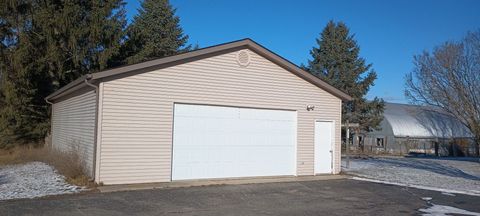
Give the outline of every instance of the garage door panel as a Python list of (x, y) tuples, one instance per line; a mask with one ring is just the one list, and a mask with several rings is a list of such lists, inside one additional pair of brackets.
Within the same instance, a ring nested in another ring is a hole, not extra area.
[(187, 179), (218, 178), (256, 176), (289, 175), (295, 175), (295, 162), (296, 112), (288, 111), (253, 109), (211, 106), (175, 104), (172, 176), (173, 180)]
[[(292, 172), (285, 172), (284, 161), (294, 161), (294, 157), (292, 155), (286, 154), (281, 150), (272, 151), (270, 147), (258, 148), (246, 148), (242, 147), (224, 148), (217, 148), (211, 152), (211, 148), (205, 147), (207, 148), (187, 149), (183, 149), (184, 152), (195, 151), (195, 154), (184, 155), (189, 161), (182, 164), (175, 164), (174, 180), (187, 179), (218, 178), (240, 177), (255, 176), (293, 175), (293, 166), (291, 169)], [(279, 160), (272, 160), (264, 155), (273, 155), (271, 154), (281, 157), (283, 161)], [(270, 166), (266, 171), (266, 167), (258, 164), (271, 164), (276, 162), (279, 166)], [(288, 151), (293, 151), (293, 149), (284, 149)]]
[(277, 122), (280, 121), (291, 121), (292, 117), (296, 116), (295, 112), (287, 111), (283, 111), (277, 110), (273, 112), (271, 111), (273, 110), (263, 109), (256, 109), (253, 111), (250, 109), (240, 109), (239, 111), (238, 109), (239, 117), (240, 119), (251, 120), (262, 122), (265, 122), (261, 120), (268, 120)]

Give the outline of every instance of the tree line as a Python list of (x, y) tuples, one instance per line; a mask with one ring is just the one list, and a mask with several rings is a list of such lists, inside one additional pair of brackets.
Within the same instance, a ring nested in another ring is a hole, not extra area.
[(50, 107), (43, 99), (56, 90), (84, 74), (98, 71), (111, 67), (136, 63), (154, 58), (162, 57), (189, 50), (188, 39), (179, 24), (179, 17), (175, 15), (175, 10), (167, 0), (146, 0), (142, 2), (141, 7), (131, 23), (127, 25), (125, 3), (121, 0), (68, 0), (64, 1), (46, 0), (2, 0), (0, 4), (0, 147), (8, 147), (17, 144), (41, 143), (49, 130), (50, 122)]
[[(126, 19), (125, 2), (121, 0), (69, 0), (65, 1), (43, 0), (5, 0), (0, 2), (0, 147), (10, 147), (16, 145), (42, 143), (50, 128), (50, 108), (44, 98), (66, 84), (85, 74), (123, 65), (136, 63), (194, 49), (188, 42), (188, 36), (184, 33), (174, 9), (167, 0), (143, 0), (137, 14), (129, 24)], [(365, 96), (376, 79), (376, 73), (368, 63), (360, 55), (360, 48), (345, 23), (330, 21), (321, 33), (310, 53), (312, 58), (303, 68), (352, 96), (354, 101), (343, 105), (343, 119), (362, 124), (362, 129), (368, 131), (377, 128), (382, 118), (384, 103), (381, 99), (366, 100)]]

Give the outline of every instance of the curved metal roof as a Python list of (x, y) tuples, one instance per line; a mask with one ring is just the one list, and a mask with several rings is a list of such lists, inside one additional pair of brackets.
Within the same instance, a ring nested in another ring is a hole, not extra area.
[(462, 138), (473, 137), (470, 131), (458, 120), (450, 115), (434, 109), (422, 106), (391, 103), (386, 103), (384, 114), (384, 118), (391, 126), (394, 136), (398, 137), (427, 138)]

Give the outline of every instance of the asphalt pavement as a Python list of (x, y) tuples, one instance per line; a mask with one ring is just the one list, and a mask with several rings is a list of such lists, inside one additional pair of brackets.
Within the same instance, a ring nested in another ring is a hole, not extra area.
[(480, 197), (455, 194), (449, 194), (438, 192), (345, 179), (337, 180), (307, 181), (235, 185), (224, 185), (155, 189), (105, 193), (93, 192), (81, 194), (55, 196), (35, 199), (0, 201), (0, 215), (116, 215), (223, 215), (358, 215), (418, 215), (422, 213), (419, 209), (431, 209), (436, 205), (449, 206), (447, 208), (480, 213)]

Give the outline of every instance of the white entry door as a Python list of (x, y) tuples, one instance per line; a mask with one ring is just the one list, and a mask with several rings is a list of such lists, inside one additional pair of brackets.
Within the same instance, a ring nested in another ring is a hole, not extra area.
[(288, 175), (295, 175), (296, 157), (296, 111), (290, 111), (215, 106), (175, 104), (174, 119), (173, 149), (172, 180), (219, 178)]
[(315, 126), (315, 144), (314, 148), (315, 156), (315, 174), (332, 174), (332, 147), (334, 143), (334, 123), (331, 121), (316, 121)]

